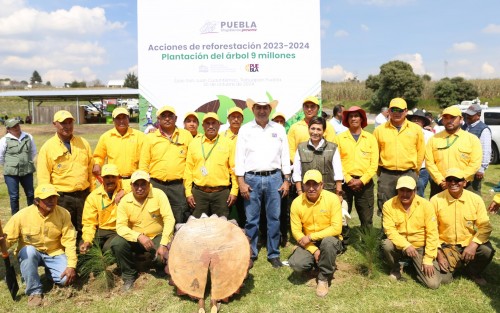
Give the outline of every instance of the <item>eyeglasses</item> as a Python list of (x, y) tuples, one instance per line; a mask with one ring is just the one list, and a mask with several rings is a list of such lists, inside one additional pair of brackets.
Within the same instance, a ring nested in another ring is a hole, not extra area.
[(457, 183), (465, 181), (465, 179), (461, 178), (463, 179), (461, 179), (454, 177), (448, 177), (444, 180), (446, 180), (446, 182), (451, 183)]
[(405, 110), (406, 109), (402, 109), (397, 107), (393, 107), (389, 109), (391, 111), (389, 112), (396, 113), (403, 113)]

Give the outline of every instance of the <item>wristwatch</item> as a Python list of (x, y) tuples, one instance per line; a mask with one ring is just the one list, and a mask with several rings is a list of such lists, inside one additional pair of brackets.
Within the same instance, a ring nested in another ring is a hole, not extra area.
[(290, 182), (288, 183), (292, 183), (292, 179), (290, 175), (289, 177), (285, 177), (285, 181)]

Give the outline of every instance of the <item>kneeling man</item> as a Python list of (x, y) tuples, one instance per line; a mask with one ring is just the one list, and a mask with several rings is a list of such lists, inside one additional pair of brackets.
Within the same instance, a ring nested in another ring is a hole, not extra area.
[(319, 297), (323, 297), (328, 294), (329, 284), (336, 269), (336, 257), (338, 253), (342, 251), (342, 239), (341, 235), (342, 227), (342, 212), (341, 203), (339, 197), (333, 193), (323, 189), (322, 174), (317, 170), (310, 170), (305, 173), (302, 181), (303, 185), (303, 194), (297, 197), (293, 202), (291, 208), (291, 228), (293, 237), (297, 240), (299, 247), (294, 251), (289, 260), (289, 264), (294, 271), (301, 272), (312, 270), (315, 266), (319, 267), (318, 282), (316, 293)]
[(71, 284), (76, 277), (75, 269), (77, 264), (76, 247), (76, 232), (71, 221), (71, 216), (67, 210), (57, 205), (59, 195), (52, 184), (41, 184), (35, 189), (34, 204), (21, 210), (13, 216), (6, 225), (4, 229), (8, 247), (17, 243), (17, 253), (21, 274), (26, 284), (26, 295), (28, 295), (28, 306), (38, 306), (42, 305), (43, 290), (38, 271), (38, 266), (43, 266), (46, 272), (56, 284), (63, 286)]
[(453, 273), (460, 269), (464, 270), (465, 274), (477, 284), (482, 286), (488, 282), (480, 275), (491, 261), (495, 252), (489, 240), (492, 229), (483, 199), (475, 193), (464, 189), (467, 183), (465, 173), (459, 168), (450, 168), (446, 173), (446, 189), (430, 199), (434, 207), (437, 218), (440, 246), (438, 251), (437, 258), (443, 277), (443, 283), (451, 281), (453, 277)]
[(397, 195), (383, 204), (383, 226), (387, 239), (383, 240), (382, 244), (384, 256), (386, 260), (391, 268), (390, 277), (397, 280), (401, 280), (401, 270), (399, 262), (404, 257), (411, 259), (417, 273), (418, 279), (429, 288), (433, 289), (437, 289), (441, 282), (441, 276), (439, 273), (439, 266), (436, 260), (437, 249), (438, 245), (438, 232), (436, 218), (433, 207), (430, 202), (421, 197), (416, 194), (416, 183), (415, 179), (409, 176), (403, 176), (398, 179), (396, 187)]
[(113, 239), (111, 243), (111, 249), (121, 270), (124, 283), (123, 287), (123, 291), (127, 291), (132, 288), (138, 274), (135, 264), (134, 254), (143, 253), (147, 251), (154, 253), (156, 252), (156, 259), (161, 262), (166, 262), (164, 258), (168, 253), (167, 246), (172, 237), (175, 221), (168, 198), (162, 190), (150, 186), (150, 175), (141, 170), (136, 170), (131, 177), (131, 186), (132, 192), (123, 197), (118, 206), (117, 212), (116, 229), (118, 236)]

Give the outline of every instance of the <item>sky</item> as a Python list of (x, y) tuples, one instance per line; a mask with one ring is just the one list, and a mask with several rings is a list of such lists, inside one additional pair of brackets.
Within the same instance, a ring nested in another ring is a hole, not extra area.
[[(381, 65), (393, 60), (402, 60), (411, 64), (416, 74), (429, 74), (433, 80), (449, 77), (461, 76), (468, 78), (500, 78), (500, 0), (436, 0), (321, 0), (321, 63), (323, 80), (337, 82), (352, 78), (364, 80), (370, 75), (377, 75)], [(50, 81), (53, 86), (62, 86), (65, 82), (86, 81), (89, 86), (97, 80), (105, 84), (110, 80), (124, 79), (127, 73), (137, 73), (137, 2), (128, 0), (43, 0), (0, 0), (0, 78), (29, 81), (34, 70), (38, 71), (44, 82)]]

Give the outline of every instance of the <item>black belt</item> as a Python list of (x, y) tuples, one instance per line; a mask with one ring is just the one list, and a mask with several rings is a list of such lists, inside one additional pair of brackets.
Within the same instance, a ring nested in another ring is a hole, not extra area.
[(166, 181), (162, 181), (158, 179), (154, 178), (150, 178), (154, 181), (162, 185), (168, 186), (166, 185), (182, 184), (184, 180), (180, 179)]
[(269, 171), (258, 171), (260, 172), (248, 171), (247, 173), (254, 175), (263, 176), (269, 176), (276, 173), (279, 170), (277, 169)]
[(214, 187), (206, 186), (199, 186), (195, 184), (193, 184), (193, 188), (194, 188), (206, 193), (210, 193), (219, 192), (223, 190), (229, 189), (229, 186), (212, 186)]
[(410, 172), (414, 172), (414, 170), (412, 169), (404, 170), (390, 170), (383, 167), (380, 167), (381, 172), (387, 173), (389, 174), (398, 175)]
[(71, 192), (59, 192), (57, 193), (61, 196), (69, 196), (78, 198), (82, 197), (86, 197), (89, 193), (89, 189), (84, 189), (86, 190), (82, 190)]

